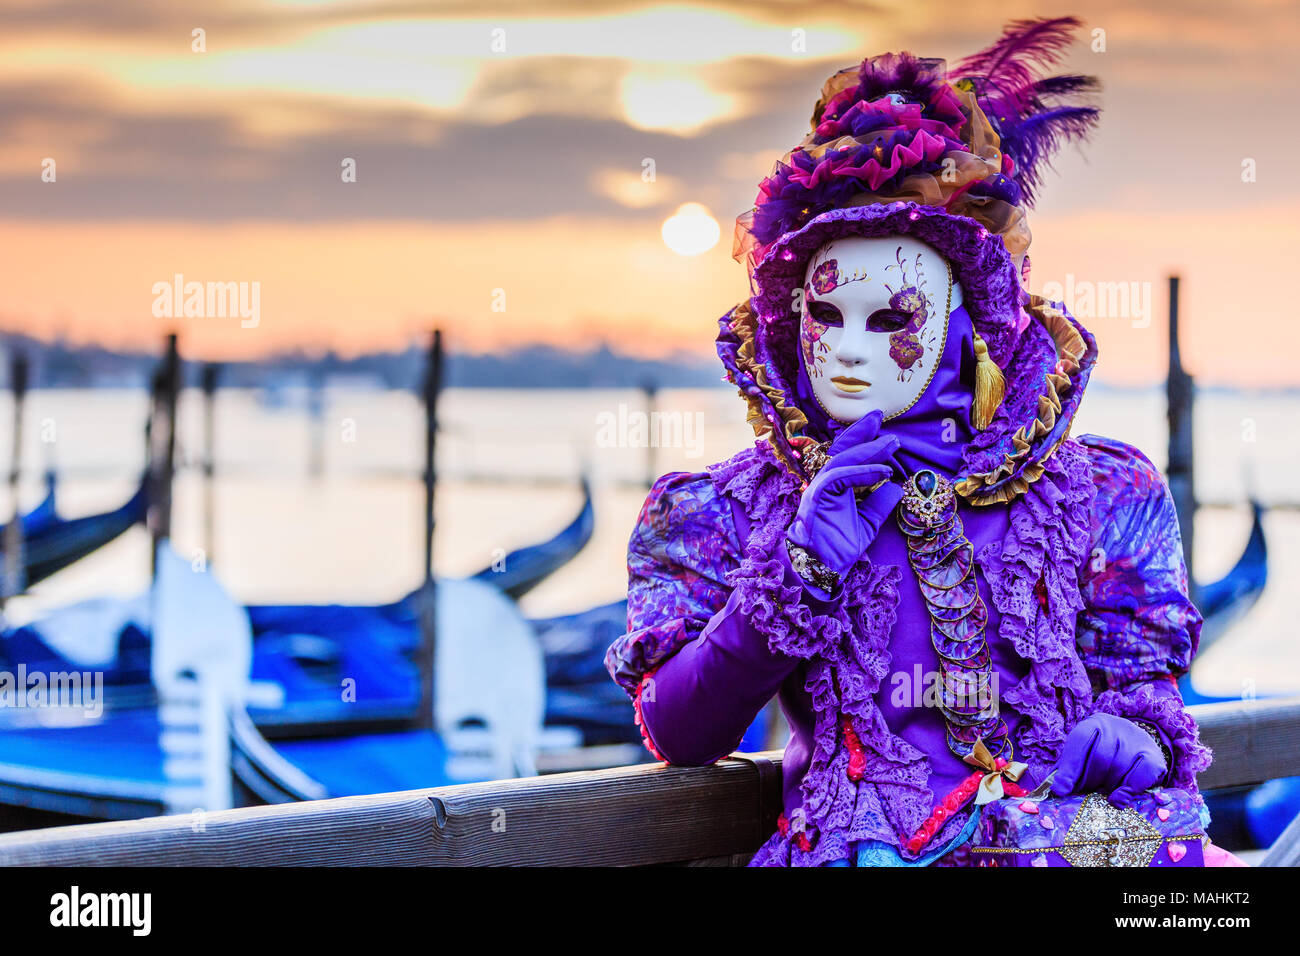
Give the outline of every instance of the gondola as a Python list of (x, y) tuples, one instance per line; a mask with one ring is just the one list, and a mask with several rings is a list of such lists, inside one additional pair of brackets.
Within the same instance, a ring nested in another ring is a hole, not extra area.
[[(1245, 548), (1231, 569), (1221, 579), (1196, 587), (1195, 600), (1203, 619), (1198, 653), (1203, 653), (1222, 638), (1257, 602), (1267, 584), (1268, 574), (1268, 549), (1262, 521), (1265, 509), (1258, 501), (1252, 501), (1252, 526)], [(1213, 703), (1236, 699), (1205, 695), (1196, 691), (1189, 672), (1179, 680), (1179, 689), (1187, 704)]]
[[(56, 480), (53, 472), (47, 472), (45, 479), (45, 494), (41, 501), (29, 512), (23, 515), (21, 521), (23, 536), (25, 540), (37, 534), (53, 521), (57, 520), (56, 501)], [(9, 530), (9, 522), (0, 526), (0, 553), (3, 549), (3, 542)]]
[[(487, 583), (470, 579), (439, 582), (447, 600), (438, 603), (439, 663), (436, 682), (437, 731), (416, 727), (267, 741), (250, 716), (256, 706), (272, 709), (282, 687), (252, 678), (253, 638), (246, 610), (230, 600), (209, 573), (195, 573), (188, 562), (165, 548), (155, 589), (139, 600), (97, 607), (121, 626), (117, 658), (102, 671), (120, 693), (91, 705), (0, 708), (0, 804), (6, 805), (0, 828), (16, 829), (89, 819), (122, 819), (221, 806), (198, 798), (205, 740), (212, 744), (202, 716), (211, 712), (213, 692), (220, 706), (221, 769), (237, 805), (362, 794), (508, 777), (534, 772), (536, 751), (544, 743), (544, 663), (531, 629), (508, 596)], [(60, 656), (47, 643), (44, 656), (22, 662), (28, 671), (92, 670)], [(383, 690), (384, 674), (350, 674), (356, 701)], [(185, 675), (197, 689), (189, 700), (177, 694), (163, 673)], [(36, 652), (39, 630), (27, 629), (25, 642), (5, 641), (5, 651)], [(141, 682), (140, 635), (149, 637), (147, 683)], [(83, 626), (91, 616), (84, 607), (72, 609)], [(11, 658), (2, 666), (17, 670)]]
[[(419, 621), (419, 591), (390, 604), (374, 606), (338, 605), (254, 605), (247, 608), (254, 639), (253, 679), (277, 683), (286, 690), (280, 706), (253, 708), (250, 712), (255, 725), (271, 740), (391, 730), (409, 726), (414, 719), (419, 695), (414, 660), (421, 639)], [(545, 541), (516, 550), (467, 578), (516, 600), (569, 561), (586, 546), (594, 529), (594, 508), (589, 482), (582, 480), (583, 506), (566, 527)], [(349, 675), (374, 690), (356, 701), (339, 701), (338, 680)]]
[(1252, 501), (1252, 525), (1246, 546), (1234, 566), (1221, 579), (1197, 587), (1196, 602), (1203, 618), (1200, 645), (1201, 653), (1216, 642), (1253, 607), (1266, 586), (1268, 574), (1268, 550), (1262, 522), (1265, 508), (1257, 501)]
[[(573, 521), (550, 540), (517, 551), (471, 578), (438, 582), (438, 733), (413, 726), (418, 689), (410, 657), (419, 639), (416, 595), (381, 607), (280, 606), (237, 609), (249, 642), (249, 687), (261, 689), (228, 715), (229, 764), (240, 803), (275, 802), (423, 787), (534, 772), (535, 751), (545, 737), (545, 665), (531, 625), (519, 613), (511, 597), (526, 592), (576, 554), (588, 541), (594, 525), (591, 495), (584, 481), (584, 505)], [(176, 809), (159, 742), (162, 731), (153, 671), (157, 651), (151, 625), (158, 599), (147, 595), (131, 601), (101, 599), (66, 608), (43, 621), (9, 631), (0, 642), (0, 667), (53, 672), (93, 667), (105, 675), (107, 707), (99, 717), (51, 727), (47, 712), (11, 710), (0, 714), (6, 759), (0, 760), (0, 803), (8, 808), (2, 825), (11, 829), (88, 819), (117, 819), (151, 815)], [(350, 681), (352, 694), (341, 696), (339, 678)], [(562, 740), (580, 742), (580, 736), (561, 734)]]
[(591, 491), (588, 479), (584, 476), (581, 481), (584, 503), (579, 513), (570, 524), (549, 540), (510, 552), (501, 562), (490, 565), (471, 577), (476, 580), (486, 581), (514, 599), (520, 598), (569, 561), (586, 546), (592, 536), (595, 522)]
[[(107, 512), (70, 519), (60, 517), (56, 510), (54, 480), (47, 478), (47, 491), (44, 499), (34, 510), (22, 518), (25, 584), (30, 586), (43, 580), (109, 543), (134, 525), (144, 520), (148, 506), (147, 480), (143, 479), (137, 489), (124, 504)], [(0, 537), (0, 554), (2, 554), (4, 537)]]
[[(1300, 778), (1283, 778), (1255, 787), (1242, 787), (1206, 793), (1206, 801), (1211, 813), (1211, 834), (1217, 843), (1236, 849), (1270, 846), (1300, 809)], [(1231, 569), (1219, 580), (1199, 586), (1196, 591), (1196, 603), (1203, 616), (1200, 647), (1202, 653), (1225, 636), (1255, 604), (1265, 588), (1268, 577), (1268, 551), (1262, 520), (1265, 508), (1258, 502), (1252, 500), (1252, 526), (1244, 551)], [(1233, 703), (1241, 698), (1202, 694), (1196, 689), (1189, 672), (1179, 680), (1179, 689), (1186, 704)]]

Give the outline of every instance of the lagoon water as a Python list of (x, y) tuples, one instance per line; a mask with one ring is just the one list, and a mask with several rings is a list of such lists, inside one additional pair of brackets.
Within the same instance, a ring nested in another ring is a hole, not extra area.
[[(379, 602), (395, 599), (414, 587), (422, 574), (423, 414), (416, 395), (342, 387), (326, 391), (322, 415), (313, 419), (304, 393), (229, 389), (217, 394), (212, 541), (207, 540), (203, 478), (204, 422), (202, 396), (189, 390), (181, 398), (173, 540), (183, 555), (208, 555), (221, 581), (241, 602)], [(639, 390), (448, 390), (442, 398), (435, 562), (440, 574), (465, 575), (491, 563), (496, 553), (549, 536), (568, 521), (580, 505), (579, 473), (591, 475), (597, 516), (596, 534), (582, 554), (523, 600), (524, 611), (537, 616), (565, 613), (622, 597), (625, 586), (625, 546), (645, 494), (645, 477), (650, 471), (699, 470), (753, 442), (741, 402), (729, 388), (665, 391), (656, 397), (668, 447), (644, 447), (644, 397)], [(1214, 579), (1236, 560), (1249, 528), (1248, 488), (1268, 504), (1300, 503), (1295, 430), (1300, 396), (1215, 392), (1199, 396), (1196, 423), (1198, 496), (1216, 505), (1198, 512), (1195, 561), (1200, 579)], [(144, 465), (145, 393), (135, 390), (42, 390), (30, 394), (25, 419), (23, 505), (28, 508), (41, 497), (40, 471), (52, 466), (59, 476), (59, 509), (67, 517), (104, 510), (126, 499)], [(1281, 508), (1268, 514), (1271, 580), (1265, 595), (1237, 630), (1199, 659), (1194, 675), (1202, 692), (1226, 694), (1300, 691), (1300, 648), (1289, 598), (1300, 579), (1300, 512)], [(66, 602), (99, 595), (140, 593), (149, 579), (148, 536), (138, 528), (9, 604), (9, 619), (20, 622)], [(1166, 430), (1162, 392), (1093, 389), (1074, 431), (1106, 434), (1135, 444), (1163, 468)], [(10, 406), (0, 400), (0, 448), (10, 448)]]

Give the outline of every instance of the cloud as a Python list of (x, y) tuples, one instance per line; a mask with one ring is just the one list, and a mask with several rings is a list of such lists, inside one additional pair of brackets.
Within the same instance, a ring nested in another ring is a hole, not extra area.
[[(483, 80), (484, 98), (498, 101), (513, 84), (547, 106), (534, 110), (521, 103), (517, 119), (485, 123), (477, 116), (436, 115), (406, 104), (364, 105), (278, 93), (198, 99), (187, 110), (159, 109), (74, 83), (0, 87), (0, 204), (10, 218), (235, 220), (242, 219), (412, 219), (432, 221), (509, 217), (531, 219), (562, 213), (614, 214), (626, 211), (624, 199), (611, 197), (608, 172), (640, 175), (644, 159), (654, 158), (658, 174), (685, 185), (683, 199), (696, 199), (722, 211), (750, 205), (756, 182), (728, 158), (738, 153), (779, 155), (802, 135), (808, 105), (825, 67), (802, 62), (780, 67), (755, 59), (718, 68), (704, 80), (725, 83), (751, 108), (692, 137), (632, 128), (611, 114), (611, 104), (584, 111), (586, 97), (560, 103), (561, 78), (572, 68), (581, 89), (596, 88), (614, 72), (585, 61), (537, 61), (545, 81), (534, 91), (512, 63), (508, 74)], [(40, 182), (40, 161), (49, 155), (60, 165), (56, 184)], [(339, 168), (345, 156), (357, 160), (357, 183), (343, 184)]]
[(596, 191), (631, 209), (646, 209), (662, 207), (673, 202), (684, 191), (684, 185), (677, 177), (659, 176), (656, 172), (653, 178), (648, 178), (646, 172), (654, 167), (645, 165), (644, 159), (642, 171), (608, 168), (595, 171), (592, 178), (593, 187)]

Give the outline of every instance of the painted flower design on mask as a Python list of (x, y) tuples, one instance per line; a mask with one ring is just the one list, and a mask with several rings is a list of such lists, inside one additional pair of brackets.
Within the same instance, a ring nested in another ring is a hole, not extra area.
[(906, 328), (910, 332), (917, 332), (928, 318), (928, 301), (922, 292), (914, 286), (908, 286), (893, 294), (890, 299), (890, 308), (911, 316)]
[(908, 371), (924, 356), (924, 349), (920, 342), (913, 333), (905, 332), (891, 333), (890, 340), (889, 354), (900, 370), (900, 381), (903, 373)]
[(839, 284), (838, 264), (836, 259), (828, 259), (817, 267), (812, 274), (810, 282), (813, 291), (819, 294), (826, 294), (834, 290)]
[(815, 319), (807, 306), (814, 301), (810, 295), (806, 295), (801, 324), (800, 344), (803, 353), (804, 365), (810, 377), (820, 377), (822, 371), (820, 357), (829, 351), (829, 346), (820, 340), (830, 327)]
[(928, 298), (920, 287), (921, 281), (920, 256), (915, 264), (915, 281), (909, 279), (907, 262), (902, 258), (902, 246), (896, 252), (897, 266), (901, 274), (903, 285), (896, 291), (889, 285), (884, 286), (891, 292), (890, 308), (909, 317), (905, 327), (890, 334), (889, 354), (899, 369), (898, 380), (903, 381), (910, 377), (915, 365), (925, 355), (925, 348), (918, 335), (929, 317)]

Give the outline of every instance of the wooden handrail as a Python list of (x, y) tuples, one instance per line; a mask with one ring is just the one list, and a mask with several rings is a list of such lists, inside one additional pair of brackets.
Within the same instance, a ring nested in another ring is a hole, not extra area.
[(1202, 741), (1214, 751), (1214, 763), (1197, 778), (1202, 790), (1261, 783), (1276, 778), (1300, 775), (1300, 696), (1294, 697), (1190, 706), (1189, 710), (1199, 725)]
[[(779, 752), (731, 758), (711, 767), (689, 768), (648, 765), (405, 792), (238, 809), (207, 814), (84, 825), (0, 835), (0, 864), (17, 865), (504, 865), (643, 865), (744, 859), (774, 831), (781, 795)], [(1200, 778), (1204, 788), (1256, 783), (1276, 777), (1300, 775), (1300, 699), (1295, 698), (1193, 707), (1204, 741), (1216, 751), (1215, 765)], [(1300, 847), (1295, 837), (1268, 858), (1273, 865), (1295, 865)]]

